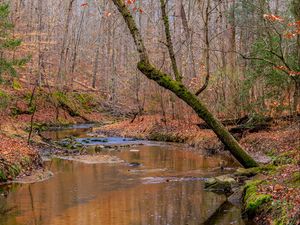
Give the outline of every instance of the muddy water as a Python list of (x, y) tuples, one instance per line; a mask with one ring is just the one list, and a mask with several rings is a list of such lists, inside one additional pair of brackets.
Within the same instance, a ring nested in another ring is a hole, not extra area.
[[(136, 146), (134, 152), (125, 149), (120, 152), (111, 153), (128, 162), (119, 164), (86, 164), (58, 159), (54, 159), (47, 164), (55, 176), (46, 181), (29, 185), (13, 185), (9, 187), (0, 187), (0, 225), (166, 225), (231, 224), (244, 225), (240, 215), (240, 209), (230, 205), (227, 209), (222, 211), (218, 214), (214, 214), (226, 198), (222, 195), (218, 195), (204, 190), (204, 178), (221, 173), (217, 168), (222, 159), (229, 168), (235, 166), (231, 159), (226, 159), (220, 156), (208, 157), (186, 151), (179, 147), (165, 146)], [(129, 162), (136, 162), (141, 166), (130, 166)], [(2, 216), (1, 212), (6, 212)]]

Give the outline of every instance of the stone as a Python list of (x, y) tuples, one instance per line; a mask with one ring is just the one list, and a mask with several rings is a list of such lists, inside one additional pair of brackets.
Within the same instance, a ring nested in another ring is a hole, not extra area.
[(216, 177), (207, 179), (205, 182), (205, 189), (209, 191), (227, 193), (232, 193), (232, 188), (235, 183), (236, 185), (236, 183), (235, 179), (228, 175), (223, 175)]

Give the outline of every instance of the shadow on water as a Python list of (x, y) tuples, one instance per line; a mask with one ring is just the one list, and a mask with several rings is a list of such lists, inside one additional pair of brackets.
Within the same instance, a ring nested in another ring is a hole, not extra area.
[(239, 208), (233, 207), (216, 213), (226, 200), (226, 196), (204, 191), (203, 177), (211, 176), (220, 172), (215, 170), (221, 161), (226, 161), (226, 165), (232, 167), (236, 166), (233, 160), (218, 156), (209, 157), (182, 150), (183, 149), (163, 146), (137, 146), (135, 152), (124, 150), (112, 154), (128, 162), (138, 162), (137, 167), (130, 167), (128, 163), (116, 164), (86, 164), (58, 159), (54, 159), (48, 164), (55, 175), (49, 180), (39, 183), (14, 186), (14, 189), (9, 188), (7, 194), (1, 197), (0, 205), (8, 209), (13, 208), (13, 212), (8, 213), (4, 216), (0, 216), (0, 225), (50, 225), (147, 225), (169, 225), (231, 224), (244, 225)]

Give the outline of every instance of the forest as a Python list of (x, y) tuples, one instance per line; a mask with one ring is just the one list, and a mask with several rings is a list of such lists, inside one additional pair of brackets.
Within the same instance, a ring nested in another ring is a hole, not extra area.
[(66, 225), (70, 224), (141, 225), (217, 225), (300, 225), (300, 0), (84, 0), (0, 0), (0, 225)]

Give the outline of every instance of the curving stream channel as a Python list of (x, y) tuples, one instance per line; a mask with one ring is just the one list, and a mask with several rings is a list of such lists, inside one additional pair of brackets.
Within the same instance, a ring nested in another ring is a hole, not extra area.
[[(183, 150), (184, 146), (160, 144), (149, 142), (144, 142), (140, 145), (107, 153), (122, 159), (125, 163), (103, 164), (87, 164), (79, 162), (54, 158), (46, 165), (55, 175), (50, 179), (39, 183), (29, 184), (15, 184), (0, 187), (0, 211), (6, 211), (0, 217), (0, 225), (170, 225), (231, 224), (240, 225), (245, 224), (241, 217), (240, 209), (228, 203), (222, 210), (218, 209), (226, 199), (225, 195), (220, 195), (204, 190), (204, 179), (222, 173), (218, 168), (220, 161), (225, 161), (227, 173), (232, 171), (236, 166), (232, 159), (217, 155), (211, 157), (197, 154), (191, 151)], [(92, 131), (93, 127), (72, 127), (72, 129), (49, 131), (45, 134), (54, 139), (60, 139), (72, 135), (81, 138), (91, 138), (86, 135)], [(110, 140), (122, 143), (134, 140), (119, 139), (109, 139), (105, 144), (110, 144)], [(141, 165), (132, 167), (131, 161)]]

